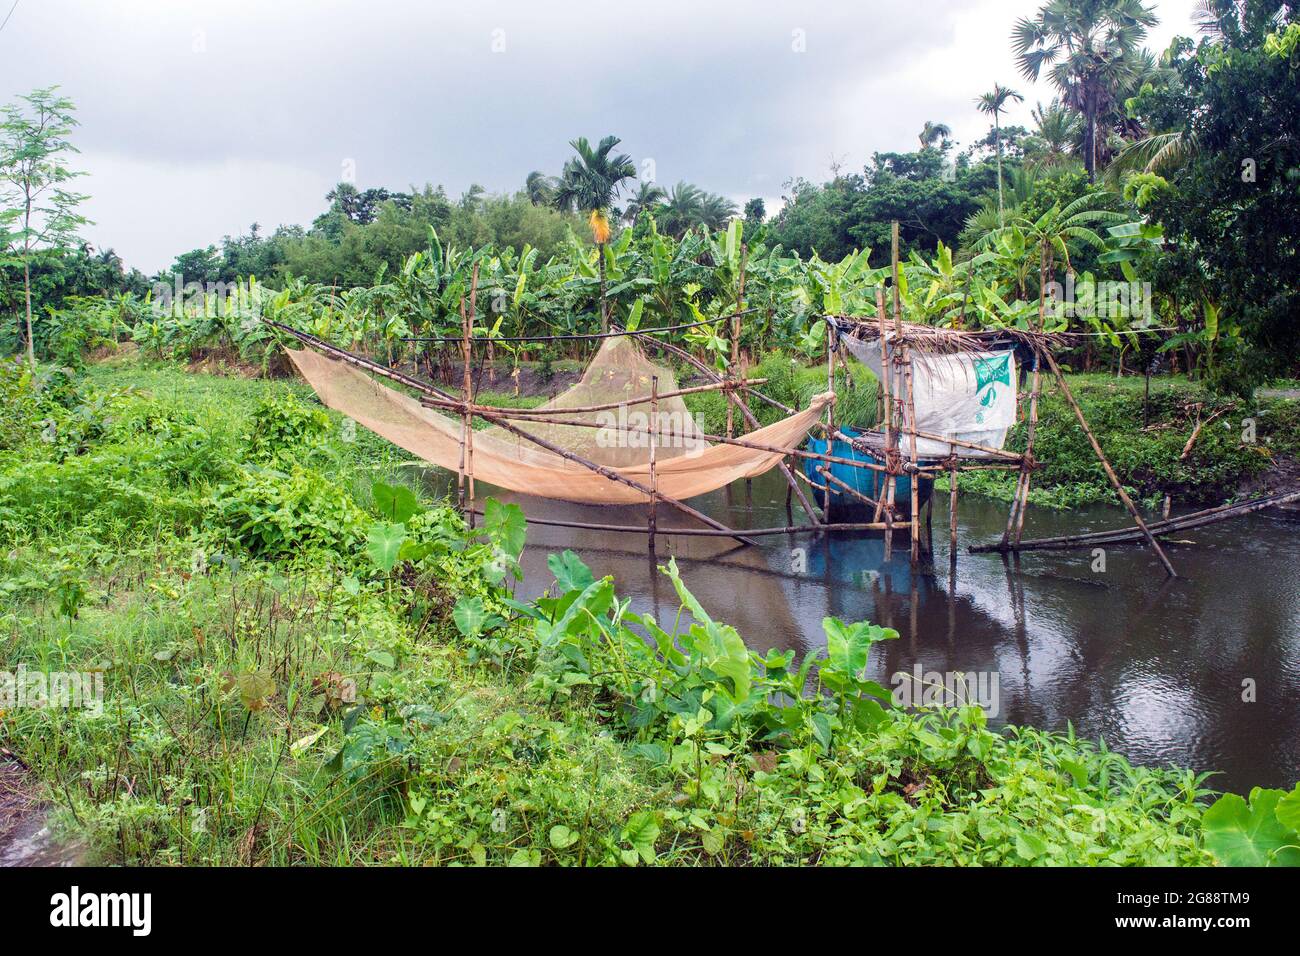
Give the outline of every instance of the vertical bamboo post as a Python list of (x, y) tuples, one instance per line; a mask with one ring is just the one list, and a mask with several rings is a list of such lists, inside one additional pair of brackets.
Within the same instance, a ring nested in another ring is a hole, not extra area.
[(651, 427), (649, 439), (649, 475), (650, 495), (648, 509), (648, 522), (649, 550), (652, 555), (656, 550), (657, 510), (657, 486), (656, 455), (659, 427), (658, 406), (658, 376), (651, 376)]
[(1024, 477), (1022, 495), (1016, 519), (1014, 542), (1018, 546), (1021, 541), (1032, 476), (1033, 451), (1038, 419), (1038, 405), (1041, 388), (1040, 383), (1040, 361), (1037, 348), (1035, 352), (1031, 383), (1026, 449), (1020, 466)]
[(911, 350), (905, 346), (903, 354), (906, 397), (905, 421), (909, 432), (909, 457), (912, 468), (910, 479), (911, 529), (910, 556), (913, 563), (918, 562), (920, 551), (919, 494), (920, 475), (918, 469), (919, 462), (917, 449), (916, 420), (913, 390), (913, 375)]
[(1081, 427), (1115, 490), (1149, 544), (1159, 558), (1169, 576), (1177, 578), (1177, 574), (1164, 551), (1143, 520), (1131, 499), (1125, 491), (1105, 454), (1090, 428), (1082, 411), (1074, 398), (1064, 377), (1050, 350), (1043, 348), (1043, 354), (1067, 402), (1071, 407)]
[(894, 220), (891, 225), (891, 261), (893, 284), (893, 308), (896, 333), (901, 337), (902, 327), (899, 276), (900, 267), (899, 258), (900, 234), (898, 221)]
[[(465, 361), (464, 377), (462, 381), (463, 392), (461, 398), (462, 405), (457, 486), (457, 494), (458, 508), (467, 522), (472, 528), (473, 516), (467, 513), (466, 504), (466, 480), (467, 446), (469, 428), (471, 399), (468, 393), (469, 379), (468, 361)], [(465, 301), (462, 296), (459, 304), (462, 330), (462, 346), (463, 358), (467, 348), (466, 330), (467, 322)]]
[[(883, 287), (877, 286), (876, 291), (876, 300), (881, 357), (880, 393), (882, 397), (880, 416), (885, 435), (886, 463), (888, 462), (888, 449), (890, 445), (890, 432), (892, 428), (892, 398), (890, 386), (890, 368), (888, 350), (886, 339), (886, 317)], [(883, 486), (876, 496), (877, 504), (873, 521), (880, 522), (886, 496)]]
[[(742, 242), (737, 300), (730, 324), (730, 367), (727, 378), (733, 379), (739, 366), (739, 343), (741, 332), (741, 312), (743, 311), (746, 263), (747, 259), (747, 245)], [(726, 434), (728, 438), (734, 438), (734, 403), (728, 401), (727, 408)], [(740, 392), (737, 397), (744, 402), (744, 393)]]
[[(834, 366), (837, 328), (829, 317), (824, 317), (827, 330), (827, 391), (832, 395), (827, 407), (826, 440), (827, 440), (827, 454), (834, 454), (835, 412), (836, 401), (835, 396)], [(828, 524), (831, 520), (831, 507), (832, 489), (829, 482), (823, 482), (824, 515)]]
[(476, 309), (476, 298), (479, 266), (477, 261), (473, 267), (468, 313), (463, 316), (463, 392), (466, 410), (463, 420), (463, 431), (464, 435), (463, 452), (465, 461), (464, 468), (468, 483), (468, 523), (471, 528), (475, 526), (474, 505), (476, 495), (473, 458), (473, 419), (469, 409), (474, 400), (471, 370), (472, 350), (471, 342)]

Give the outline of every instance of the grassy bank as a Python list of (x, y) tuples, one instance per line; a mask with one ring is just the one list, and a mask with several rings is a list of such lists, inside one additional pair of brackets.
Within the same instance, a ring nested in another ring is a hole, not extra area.
[(631, 616), (611, 581), (567, 552), (550, 559), (556, 581), (548, 597), (524, 604), (511, 595), (525, 528), (516, 508), (492, 506), (482, 529), (469, 533), (450, 510), (407, 489), (402, 453), (313, 404), (300, 384), (223, 378), (130, 363), (93, 367), (83, 381), (48, 378), (37, 395), (16, 366), (0, 381), (9, 411), (0, 432), (0, 670), (102, 674), (103, 710), (10, 707), (0, 717), (0, 740), (26, 763), (57, 808), (55, 820), (102, 862), (179, 864), (580, 863), (1208, 864), (1229, 848), (1206, 824), (1204, 779), (1188, 771), (1142, 769), (1091, 743), (1024, 728), (990, 732), (979, 709), (898, 711), (861, 672), (873, 645), (897, 634), (865, 623), (826, 620), (827, 654), (817, 661), (748, 653), (739, 634), (698, 605), (672, 565), (664, 569), (694, 624)]

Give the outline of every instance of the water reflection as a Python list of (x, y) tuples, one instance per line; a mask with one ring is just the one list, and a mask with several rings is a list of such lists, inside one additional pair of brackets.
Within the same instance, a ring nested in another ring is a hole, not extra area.
[[(879, 536), (765, 537), (758, 548), (737, 547), (728, 538), (660, 538), (654, 559), (643, 536), (560, 528), (530, 527), (520, 594), (535, 597), (551, 583), (546, 556), (571, 547), (599, 574), (614, 574), (621, 596), (633, 598), (633, 608), (671, 622), (679, 607), (670, 582), (654, 568), (674, 555), (688, 585), (712, 615), (735, 625), (752, 648), (824, 648), (823, 618), (865, 619), (897, 629), (901, 639), (885, 644), (873, 663), (875, 680), (888, 684), (890, 676), (919, 664), (925, 671), (998, 672), (1000, 691), (998, 720), (1062, 730), (1071, 722), (1081, 736), (1100, 738), (1138, 763), (1223, 771), (1214, 785), (1244, 791), (1255, 785), (1288, 787), (1300, 777), (1300, 551), (1293, 520), (1259, 515), (1186, 534), (1196, 546), (1173, 546), (1171, 557), (1183, 578), (1169, 582), (1150, 553), (1138, 547), (1108, 548), (1104, 573), (1095, 571), (1090, 551), (1026, 553), (1022, 558), (966, 554), (966, 545), (996, 538), (1005, 523), (1005, 505), (968, 496), (961, 501), (957, 567), (949, 564), (947, 496), (938, 496), (934, 518), (934, 552), (913, 572), (904, 538), (887, 562)], [(691, 502), (734, 528), (786, 525), (786, 485), (777, 474)], [(503, 493), (498, 498), (520, 502), (530, 516), (644, 526), (645, 509), (573, 505)], [(1030, 537), (1115, 527), (1126, 520), (1118, 509), (1093, 508), (1062, 513), (1031, 510), (1026, 529)], [(691, 523), (661, 508), (660, 528)], [(1246, 681), (1254, 681), (1255, 702), (1243, 700)]]

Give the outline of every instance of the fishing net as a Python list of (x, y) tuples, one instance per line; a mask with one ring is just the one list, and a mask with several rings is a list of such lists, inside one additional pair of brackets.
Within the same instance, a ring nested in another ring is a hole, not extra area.
[[(650, 362), (634, 342), (621, 337), (606, 340), (579, 382), (542, 407), (566, 419), (596, 423), (600, 428), (528, 420), (509, 423), (556, 447), (644, 485), (650, 486), (650, 380), (657, 376), (659, 392), (673, 392), (679, 387), (671, 370)], [(821, 394), (803, 411), (744, 436), (743, 440), (777, 451), (705, 442), (680, 397), (659, 400), (659, 437), (655, 449), (655, 487), (661, 495), (681, 499), (710, 492), (742, 478), (753, 478), (773, 468), (802, 441), (831, 398)], [(324, 403), (426, 461), (457, 472), (462, 459), (462, 420), (424, 406), (417, 399), (384, 385), (347, 362), (308, 350), (286, 350), (291, 360)], [(466, 468), (477, 480), (525, 494), (592, 504), (631, 504), (647, 501), (646, 493), (497, 426), (474, 432)], [(617, 407), (582, 411), (611, 403)]]
[[(553, 412), (555, 417), (588, 423), (593, 427), (539, 421), (513, 422), (536, 436), (597, 463), (616, 468), (649, 464), (652, 404), (648, 399), (655, 385), (660, 395), (680, 389), (672, 369), (653, 364), (628, 336), (606, 339), (577, 383), (538, 408), (537, 412)], [(681, 395), (658, 400), (659, 436), (655, 452), (657, 463), (680, 456), (698, 454), (708, 448)], [(497, 425), (475, 435), (487, 435), (528, 449), (538, 447)]]

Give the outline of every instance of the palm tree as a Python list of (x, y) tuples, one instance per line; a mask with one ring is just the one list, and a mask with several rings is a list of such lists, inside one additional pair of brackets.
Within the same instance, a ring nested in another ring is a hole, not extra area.
[(663, 212), (661, 225), (668, 234), (679, 237), (700, 221), (704, 195), (698, 187), (684, 181), (679, 181), (669, 192)]
[(1054, 99), (1046, 108), (1039, 102), (1031, 112), (1036, 125), (1034, 139), (1028, 150), (1032, 157), (1031, 162), (1037, 169), (1053, 169), (1065, 166), (1074, 160), (1074, 146), (1082, 127), (1078, 114), (1061, 103), (1059, 99)]
[(1023, 76), (1036, 81), (1044, 66), (1050, 66), (1049, 76), (1064, 98), (1065, 105), (1081, 113), (1084, 119), (1084, 160), (1090, 182), (1095, 181), (1097, 158), (1097, 130), (1100, 117), (1115, 107), (1120, 90), (1141, 68), (1138, 54), (1148, 28), (1159, 22), (1152, 7), (1144, 6), (1141, 0), (1051, 0), (1032, 18), (1020, 18), (1012, 32), (1013, 45)]
[(608, 314), (605, 291), (605, 246), (611, 234), (607, 212), (625, 182), (636, 177), (635, 164), (627, 154), (610, 154), (622, 140), (609, 134), (593, 149), (585, 137), (580, 137), (569, 143), (577, 154), (565, 163), (552, 203), (559, 209), (575, 208), (586, 213), (598, 251), (600, 275), (600, 302), (602, 332), (608, 328)]
[(642, 211), (649, 210), (659, 205), (667, 196), (667, 192), (660, 186), (652, 182), (641, 182), (637, 192), (630, 200), (623, 213), (624, 220), (633, 224)]
[(718, 194), (706, 193), (702, 199), (699, 212), (699, 222), (713, 230), (723, 229), (731, 219), (735, 217), (738, 211), (738, 207), (736, 203)]
[(1000, 132), (1000, 115), (1004, 110), (1007, 103), (1012, 100), (1023, 102), (1023, 96), (1018, 92), (995, 83), (993, 89), (977, 98), (975, 102), (979, 110), (993, 117), (997, 155), (997, 170), (999, 205), (999, 221), (1001, 221), (1003, 210), (1003, 188), (1002, 165), (1003, 148)]
[(922, 149), (940, 146), (951, 138), (952, 133), (950, 127), (942, 123), (935, 124), (927, 119), (918, 137)]
[(552, 204), (558, 183), (555, 177), (549, 176), (539, 171), (533, 171), (528, 174), (525, 181), (525, 191), (531, 203), (538, 206)]

